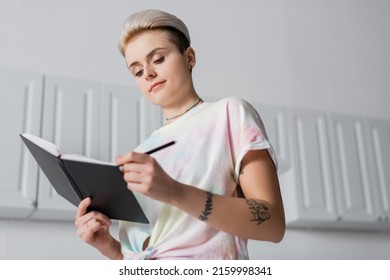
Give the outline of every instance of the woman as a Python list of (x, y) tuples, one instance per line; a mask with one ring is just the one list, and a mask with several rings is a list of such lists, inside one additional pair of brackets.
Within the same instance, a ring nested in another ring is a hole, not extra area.
[[(196, 63), (195, 51), (190, 46), (189, 32), (183, 22), (173, 15), (157, 10), (145, 10), (132, 15), (126, 21), (123, 28), (119, 47), (127, 66), (144, 96), (152, 103), (161, 107), (166, 121), (165, 125), (156, 131), (133, 152), (117, 157), (117, 165), (123, 165), (123, 176), (129, 190), (134, 192), (150, 221), (148, 225), (121, 221), (119, 227), (120, 242), (111, 236), (109, 229), (111, 221), (101, 213), (85, 211), (92, 201), (88, 198), (80, 203), (76, 217), (77, 232), (82, 239), (99, 250), (104, 255), (112, 259), (248, 259), (247, 239), (251, 239), (278, 242), (283, 238), (285, 230), (284, 212), (277, 175), (275, 154), (267, 138), (263, 123), (254, 108), (246, 102), (237, 98), (226, 98), (214, 103), (204, 102), (195, 91), (192, 78), (192, 71)], [(148, 156), (142, 152), (173, 140), (177, 141), (175, 145)]]

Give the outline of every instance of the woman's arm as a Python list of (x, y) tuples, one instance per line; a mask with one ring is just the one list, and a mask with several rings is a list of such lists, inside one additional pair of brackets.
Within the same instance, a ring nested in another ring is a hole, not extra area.
[(150, 197), (175, 206), (197, 218), (220, 230), (249, 239), (264, 240), (278, 242), (283, 238), (285, 230), (285, 222), (283, 205), (276, 170), (267, 150), (254, 150), (248, 152), (242, 162), (239, 182), (245, 198), (227, 197), (214, 194), (204, 191), (193, 186), (186, 185), (176, 181), (167, 175), (153, 158), (143, 154), (133, 152), (117, 159), (117, 164), (124, 165), (124, 177), (128, 184), (129, 189), (140, 192)]
[(213, 194), (212, 196), (199, 189), (181, 184), (177, 186), (179, 190), (173, 198), (172, 204), (194, 216), (199, 217), (210, 225), (218, 229), (232, 234), (250, 239), (263, 240), (278, 242), (282, 240), (285, 230), (285, 223), (283, 205), (279, 188), (279, 185), (274, 165), (266, 150), (249, 151), (243, 161), (239, 180), (241, 188), (245, 198), (226, 197)]

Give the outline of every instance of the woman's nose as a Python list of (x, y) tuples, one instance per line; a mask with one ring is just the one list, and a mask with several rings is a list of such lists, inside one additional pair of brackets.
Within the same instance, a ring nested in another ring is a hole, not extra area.
[(157, 75), (156, 71), (152, 68), (154, 67), (148, 66), (150, 67), (146, 67), (145, 70), (145, 76), (147, 80), (150, 80), (156, 77)]

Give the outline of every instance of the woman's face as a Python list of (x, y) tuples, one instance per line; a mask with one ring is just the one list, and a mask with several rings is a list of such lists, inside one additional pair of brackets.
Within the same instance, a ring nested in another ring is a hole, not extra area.
[(179, 52), (178, 48), (168, 39), (168, 35), (165, 31), (157, 30), (153, 30), (140, 33), (130, 40), (125, 50), (125, 55), (126, 63), (138, 86), (141, 91), (150, 102), (163, 107), (173, 105), (183, 99), (192, 90), (192, 77), (189, 69), (193, 67), (195, 62), (195, 54), (192, 48), (188, 48), (183, 54)]

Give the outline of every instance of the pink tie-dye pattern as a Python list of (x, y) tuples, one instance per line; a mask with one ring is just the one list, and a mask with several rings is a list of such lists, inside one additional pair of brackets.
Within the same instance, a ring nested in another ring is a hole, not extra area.
[[(226, 98), (218, 102), (201, 104), (173, 123), (159, 129), (137, 148), (138, 152), (148, 150), (157, 144), (173, 140), (178, 142), (171, 147), (153, 155), (168, 174), (180, 182), (222, 195), (229, 196), (235, 195), (237, 172), (241, 160), (247, 151), (251, 149), (267, 149), (276, 163), (273, 150), (267, 139), (264, 126), (257, 113), (249, 103), (237, 98)], [(170, 205), (165, 205), (142, 196), (138, 195), (139, 201), (151, 223), (147, 226), (141, 226), (135, 223), (120, 222), (119, 231), (124, 257), (130, 259), (248, 259), (247, 240), (218, 230)], [(144, 236), (151, 235), (151, 240), (148, 248), (142, 252), (139, 235), (141, 231)]]

